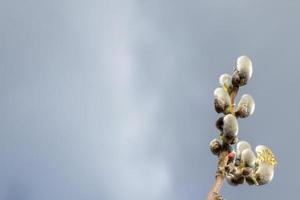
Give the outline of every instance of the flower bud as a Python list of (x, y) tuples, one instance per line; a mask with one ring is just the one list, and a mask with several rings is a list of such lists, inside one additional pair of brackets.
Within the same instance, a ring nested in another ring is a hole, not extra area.
[[(236, 143), (238, 139), (237, 140), (238, 128), (238, 124), (236, 118), (231, 114), (229, 114), (223, 117), (223, 127), (220, 128), (221, 131), (222, 129), (221, 138), (223, 142), (224, 143), (229, 145), (229, 146), (234, 144)], [(222, 123), (220, 122), (217, 124), (221, 125)]]
[(236, 114), (237, 117), (245, 118), (253, 114), (253, 113), (255, 109), (255, 102), (253, 98), (250, 95), (246, 94), (242, 96), (241, 100), (240, 100), (235, 114)]
[(234, 161), (235, 157), (235, 155), (236, 155), (234, 151), (233, 151), (229, 153), (228, 154), (228, 162), (230, 163)]
[(228, 184), (232, 186), (238, 186), (239, 184), (237, 181), (234, 177), (235, 176), (229, 175), (227, 175), (226, 178)]
[(217, 128), (220, 132), (224, 132), (223, 131), (224, 122), (223, 121), (224, 117), (220, 117), (216, 122), (216, 126)]
[(255, 176), (256, 180), (259, 185), (263, 185), (268, 183), (272, 181), (274, 174), (274, 167), (265, 163), (260, 163), (255, 173)]
[(250, 176), (246, 176), (245, 179), (249, 186), (250, 185), (258, 184), (255, 178), (256, 177)]
[(242, 152), (246, 149), (251, 149), (251, 145), (246, 141), (241, 141), (237, 143), (237, 148), (236, 150), (237, 154), (237, 158), (240, 159), (241, 159)]
[(271, 149), (263, 145), (258, 145), (255, 150), (257, 155), (257, 162), (258, 164), (263, 163), (265, 163), (274, 167), (276, 166), (277, 162), (277, 161), (274, 154)]
[(219, 87), (214, 90), (214, 103), (216, 112), (221, 113), (221, 112), (225, 113), (230, 104), (230, 97), (228, 93), (224, 90), (224, 88)]
[(241, 160), (245, 167), (254, 167), (255, 165), (256, 157), (254, 153), (251, 149), (245, 149), (244, 151), (243, 149), (241, 156)]
[(265, 184), (269, 182), (273, 179), (274, 174), (274, 170), (275, 166), (277, 163), (277, 161), (274, 154), (273, 153), (269, 148), (263, 145), (258, 145), (255, 150), (257, 154), (257, 162), (256, 160), (257, 168), (255, 174), (256, 179), (259, 185), (261, 185)]
[(224, 135), (223, 131), (224, 129), (224, 117), (225, 116), (221, 117), (216, 121), (216, 125), (217, 129), (221, 132), (221, 139), (224, 143), (232, 145), (236, 143), (237, 143), (238, 139), (236, 135)]
[(236, 186), (240, 184), (243, 184), (245, 180), (245, 177), (241, 175), (237, 175), (229, 174), (231, 175), (227, 175), (226, 178), (228, 183), (233, 186)]
[(233, 86), (232, 83), (232, 79), (231, 75), (227, 74), (222, 74), (219, 78), (219, 82), (221, 86), (225, 89), (225, 91), (229, 92), (231, 91)]
[(240, 56), (237, 60), (237, 65), (236, 69), (240, 72), (241, 75), (245, 76), (245, 79), (246, 77), (248, 81), (252, 76), (252, 62), (248, 56), (244, 55), (242, 56)]
[(235, 116), (231, 114), (227, 114), (224, 118), (223, 121), (224, 125), (223, 126), (223, 135), (226, 137), (235, 138), (233, 137), (237, 136), (238, 132), (238, 124), (237, 120)]
[(236, 69), (232, 77), (232, 82), (233, 86), (242, 86), (246, 84), (247, 84), (247, 82), (252, 76), (252, 63), (249, 57), (245, 56), (240, 56), (237, 60), (237, 64)]
[(210, 145), (210, 149), (211, 151), (214, 155), (218, 155), (220, 152), (222, 148), (222, 146), (220, 142), (216, 139), (215, 139), (211, 141), (209, 147)]

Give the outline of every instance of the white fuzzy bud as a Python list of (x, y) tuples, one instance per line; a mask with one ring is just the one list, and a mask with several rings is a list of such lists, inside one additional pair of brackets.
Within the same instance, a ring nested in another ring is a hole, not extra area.
[(225, 137), (229, 137), (231, 138), (237, 136), (238, 132), (238, 124), (237, 120), (235, 116), (231, 114), (227, 114), (224, 118), (223, 121), (224, 125), (223, 126), (223, 134)]
[(263, 145), (260, 145), (256, 146), (255, 150), (257, 154), (261, 154), (265, 151), (269, 151), (270, 150), (267, 146)]
[(219, 82), (222, 87), (228, 89), (226, 90), (231, 90), (232, 88), (232, 79), (231, 75), (227, 74), (222, 74), (219, 78)]
[(274, 174), (274, 170), (275, 166), (277, 163), (275, 156), (270, 148), (267, 147), (263, 145), (258, 145), (255, 150), (257, 154), (257, 158), (256, 162), (257, 164), (257, 168), (255, 173), (256, 179), (259, 185), (261, 185), (265, 184), (269, 182), (273, 179)]
[(232, 84), (237, 87), (245, 85), (252, 76), (252, 63), (249, 57), (245, 56), (240, 56), (237, 60), (237, 64), (236, 69), (232, 76)]
[(252, 77), (252, 62), (248, 56), (242, 55), (244, 56), (240, 56), (237, 60), (237, 65), (236, 69), (237, 69), (240, 75), (244, 77), (248, 80)]
[(228, 93), (229, 92), (227, 92), (223, 89), (225, 88), (219, 87), (214, 90), (214, 97), (215, 101), (214, 99), (215, 108), (218, 113), (223, 112), (225, 112), (228, 107), (230, 104), (230, 97)]
[(216, 139), (215, 139), (211, 141), (209, 145), (210, 147), (211, 152), (215, 155), (218, 155), (220, 152), (222, 148), (222, 146), (220, 142)]
[(246, 94), (242, 96), (240, 101), (239, 101), (236, 113), (236, 116), (243, 118), (247, 117), (253, 114), (253, 113), (255, 109), (255, 102), (253, 98), (248, 94)]
[(272, 166), (275, 167), (277, 163), (277, 161), (274, 154), (271, 149), (263, 145), (258, 145), (255, 150), (257, 155), (257, 162), (258, 164), (263, 163), (267, 163), (267, 164)]
[(247, 149), (251, 149), (251, 147), (250, 143), (249, 143), (246, 141), (241, 141), (237, 143), (237, 148), (236, 150), (237, 154), (237, 158), (240, 159), (241, 159), (242, 152)]
[(255, 173), (256, 180), (259, 185), (263, 185), (270, 182), (271, 181), (272, 181), (274, 174), (274, 168), (273, 166), (266, 163), (260, 163)]
[(254, 167), (255, 165), (256, 157), (254, 153), (251, 149), (246, 149), (242, 151), (241, 156), (241, 160), (245, 165), (245, 167)]

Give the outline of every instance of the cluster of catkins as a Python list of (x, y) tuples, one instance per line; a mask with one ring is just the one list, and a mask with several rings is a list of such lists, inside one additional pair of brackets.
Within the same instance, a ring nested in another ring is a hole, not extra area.
[(216, 125), (217, 128), (220, 132), (220, 138), (212, 140), (210, 143), (210, 149), (214, 155), (218, 155), (223, 151), (228, 151), (228, 161), (224, 170), (227, 181), (231, 185), (238, 185), (246, 182), (250, 185), (262, 185), (271, 181), (274, 174), (274, 168), (277, 162), (274, 155), (270, 149), (264, 145), (260, 145), (255, 148), (256, 155), (252, 150), (250, 144), (245, 141), (238, 142), (238, 125), (237, 118), (245, 118), (253, 114), (255, 107), (254, 99), (248, 94), (242, 96), (237, 106), (234, 105), (234, 99), (240, 87), (246, 85), (251, 78), (252, 74), (252, 63), (248, 56), (242, 56), (237, 59), (237, 64), (232, 75), (226, 74), (221, 75), (219, 79), (220, 87), (216, 88), (214, 92), (214, 103), (216, 112), (225, 114), (217, 120)]

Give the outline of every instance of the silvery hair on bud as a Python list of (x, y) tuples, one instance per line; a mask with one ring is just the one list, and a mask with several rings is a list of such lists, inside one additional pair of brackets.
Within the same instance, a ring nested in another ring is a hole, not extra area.
[(242, 55), (244, 56), (240, 56), (237, 60), (237, 66), (236, 68), (239, 73), (242, 77), (245, 77), (248, 81), (252, 76), (252, 62), (248, 56)]
[(269, 148), (267, 146), (263, 145), (259, 145), (257, 146), (256, 146), (255, 150), (257, 154), (262, 153), (264, 153), (262, 152), (267, 150), (268, 152)]
[(254, 167), (255, 165), (256, 157), (254, 153), (251, 149), (246, 149), (242, 151), (241, 155), (241, 159), (244, 163), (246, 167)]
[(262, 162), (263, 163), (260, 163), (255, 173), (256, 181), (257, 181), (259, 185), (263, 185), (269, 183), (271, 181), (272, 181), (274, 174), (274, 166), (270, 165), (266, 163)]
[(224, 136), (229, 137), (233, 137), (237, 135), (238, 133), (238, 124), (237, 120), (235, 116), (231, 114), (227, 114), (223, 119), (223, 124), (224, 122), (223, 128), (223, 132)]
[(257, 154), (257, 168), (255, 174), (256, 179), (259, 185), (261, 185), (265, 184), (269, 182), (273, 179), (274, 173), (274, 169), (276, 164), (276, 160), (274, 155), (272, 151), (267, 147), (263, 145), (258, 145), (255, 150)]
[(232, 77), (232, 84), (235, 86), (242, 86), (246, 84), (247, 84), (248, 80), (252, 77), (252, 63), (248, 56), (240, 56), (237, 60), (237, 65)]
[(237, 143), (237, 151), (236, 149), (237, 153), (237, 158), (240, 159), (243, 151), (247, 149), (251, 149), (251, 147), (250, 143), (249, 143), (246, 141), (241, 141)]
[(232, 88), (232, 79), (231, 75), (227, 74), (222, 74), (219, 78), (219, 82), (222, 87)]
[(215, 108), (218, 113), (225, 112), (226, 108), (230, 105), (230, 97), (228, 93), (223, 89), (225, 88), (219, 87), (214, 90), (214, 95), (215, 101), (214, 99)]
[(246, 94), (242, 96), (240, 102), (239, 100), (238, 106), (236, 112), (236, 116), (239, 117), (244, 118), (249, 116), (252, 115), (255, 109), (255, 102), (251, 95), (247, 94)]

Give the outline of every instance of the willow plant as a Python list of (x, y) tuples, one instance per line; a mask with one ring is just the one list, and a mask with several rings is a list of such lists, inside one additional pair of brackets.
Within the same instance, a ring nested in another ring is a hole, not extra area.
[(268, 183), (273, 179), (274, 171), (277, 162), (271, 149), (263, 145), (257, 145), (255, 149), (256, 155), (253, 151), (249, 142), (245, 141), (238, 141), (238, 133), (239, 131), (237, 118), (246, 118), (252, 115), (255, 109), (255, 100), (248, 94), (243, 94), (237, 106), (235, 104), (235, 99), (238, 93), (240, 87), (246, 85), (252, 76), (252, 62), (248, 56), (240, 56), (237, 60), (236, 66), (232, 75), (226, 74), (222, 74), (219, 79), (220, 86), (214, 90), (214, 105), (217, 113), (223, 114), (216, 122), (216, 126), (220, 133), (218, 139), (213, 139), (210, 143), (210, 149), (212, 153), (218, 157), (218, 163), (215, 182), (211, 190), (208, 194), (207, 200), (222, 200), (223, 198), (219, 193), (225, 179), (226, 179), (229, 184), (233, 186), (244, 184), (260, 186)]

